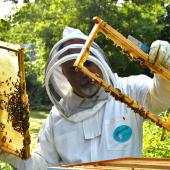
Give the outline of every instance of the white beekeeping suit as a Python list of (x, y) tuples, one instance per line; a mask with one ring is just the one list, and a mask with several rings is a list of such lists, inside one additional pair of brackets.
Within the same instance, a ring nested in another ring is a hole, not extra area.
[[(78, 53), (73, 53), (63, 56), (64, 53), (69, 50), (82, 48), (82, 44), (73, 44), (63, 47), (62, 44), (72, 39), (82, 39), (86, 40), (87, 38), (80, 30), (66, 27), (63, 34), (63, 38), (54, 46), (50, 54), (49, 61), (46, 68), (46, 77), (45, 81), (47, 92), (54, 105), (44, 125), (40, 131), (36, 150), (31, 155), (30, 159), (24, 161), (16, 158), (8, 154), (1, 154), (1, 159), (12, 164), (20, 170), (39, 170), (37, 169), (45, 170), (49, 166), (53, 166), (65, 164), (70, 164), (103, 160), (125, 157), (141, 157), (142, 141), (142, 129), (143, 119), (124, 104), (116, 100), (108, 94), (101, 88), (96, 95), (89, 99), (78, 96), (72, 92), (72, 88), (68, 81), (64, 76), (61, 69), (61, 64), (67, 61), (77, 59)], [(90, 49), (91, 54), (90, 55), (89, 60), (95, 63), (100, 68), (104, 80), (109, 84), (119, 89), (124, 93), (129, 95), (136, 100), (146, 108), (157, 113), (167, 108), (170, 104), (170, 82), (156, 75), (153, 79), (143, 75), (121, 78), (116, 75), (118, 74), (113, 74), (107, 63), (102, 50), (95, 42)], [(155, 48), (151, 48), (151, 63), (153, 61)], [(170, 45), (168, 44), (167, 49), (170, 50)]]

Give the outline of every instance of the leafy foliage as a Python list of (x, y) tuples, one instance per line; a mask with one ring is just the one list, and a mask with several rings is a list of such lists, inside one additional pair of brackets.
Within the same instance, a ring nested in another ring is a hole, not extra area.
[(0, 161), (0, 169), (3, 170), (13, 170), (13, 168), (9, 165), (5, 163)]
[[(72, 7), (72, 3), (68, 3), (66, 0), (62, 1), (58, 1), (45, 0), (41, 1), (36, 1), (36, 3), (28, 3), (23, 6), (14, 16), (10, 16), (8, 21), (2, 20), (1, 19), (0, 26), (3, 30), (0, 34), (1, 39), (4, 41), (23, 45), (32, 43), (35, 48), (36, 61), (26, 61), (25, 63), (26, 67), (26, 71), (27, 87), (30, 101), (31, 105), (34, 104), (45, 104), (43, 103), (49, 104), (49, 101), (46, 95), (45, 90), (43, 83), (44, 79), (44, 72), (45, 64), (49, 54), (50, 50), (55, 43), (61, 37), (61, 33), (64, 27), (65, 27), (64, 23), (68, 23), (72, 22), (71, 17), (67, 17), (68, 14), (74, 18), (74, 11)], [(67, 13), (63, 17), (63, 11)], [(29, 53), (29, 51), (25, 54)]]
[(159, 21), (157, 22), (163, 22), (164, 24), (163, 23), (163, 28), (160, 33), (160, 39), (162, 39), (170, 42), (170, 4), (166, 4), (165, 6), (166, 10), (166, 13), (160, 17)]
[[(144, 135), (143, 142), (144, 140), (143, 156), (146, 157), (166, 158), (170, 158), (170, 133), (167, 131), (161, 128), (149, 121), (146, 121), (144, 124)], [(168, 112), (163, 112), (161, 116), (163, 119), (167, 121), (167, 117), (170, 116), (170, 113)]]
[[(127, 36), (130, 34), (132, 35), (149, 46), (155, 40), (159, 37), (159, 34), (163, 27), (163, 24), (161, 23), (158, 24), (158, 17), (165, 13), (165, 9), (163, 5), (163, 1), (133, 1), (133, 3), (126, 2), (122, 7), (116, 6), (116, 1), (106, 0), (102, 1), (96, 0), (94, 1), (78, 1), (80, 7), (78, 11), (78, 20), (79, 26), (85, 33), (89, 33), (89, 32), (94, 24), (90, 19), (94, 16), (99, 16), (116, 29), (124, 35)], [(127, 57), (123, 55), (110, 43), (102, 37), (97, 40), (97, 42), (105, 51), (110, 60), (113, 71), (118, 73), (122, 76), (126, 76), (134, 74), (144, 73), (144, 69), (129, 61)]]

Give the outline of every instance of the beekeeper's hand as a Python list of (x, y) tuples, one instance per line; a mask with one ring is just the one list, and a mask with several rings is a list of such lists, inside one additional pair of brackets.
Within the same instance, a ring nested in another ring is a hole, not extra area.
[(170, 70), (170, 44), (166, 41), (157, 40), (155, 41), (151, 44), (149, 55), (149, 62), (155, 65), (162, 65)]

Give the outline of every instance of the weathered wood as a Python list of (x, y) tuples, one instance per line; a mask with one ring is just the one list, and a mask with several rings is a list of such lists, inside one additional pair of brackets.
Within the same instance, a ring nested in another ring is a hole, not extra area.
[(57, 167), (52, 167), (48, 169), (50, 170), (69, 170), (67, 169), (74, 170), (92, 170), (96, 169), (109, 170), (148, 170), (170, 170), (170, 158), (131, 158), (120, 158), (122, 159), (117, 159), (102, 161), (85, 163), (70, 165), (63, 166)]

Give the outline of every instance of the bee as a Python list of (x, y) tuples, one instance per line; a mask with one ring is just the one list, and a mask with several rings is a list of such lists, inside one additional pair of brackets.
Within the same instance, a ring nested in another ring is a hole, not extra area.
[(6, 141), (6, 136), (3, 136), (1, 140), (4, 144)]

